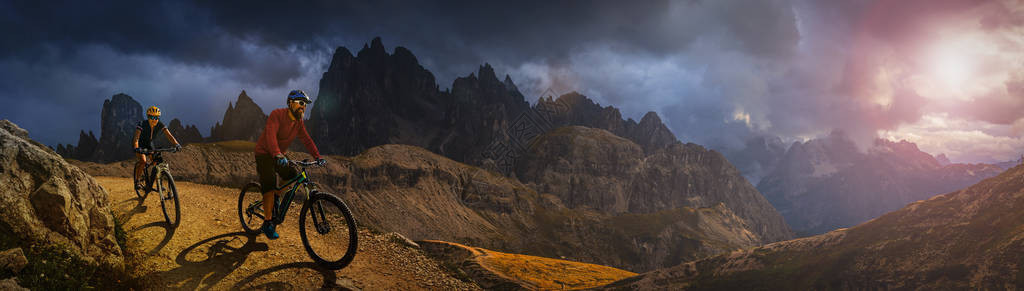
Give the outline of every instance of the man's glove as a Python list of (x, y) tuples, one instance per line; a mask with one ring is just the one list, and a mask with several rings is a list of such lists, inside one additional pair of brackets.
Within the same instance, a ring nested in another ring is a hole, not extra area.
[(281, 166), (287, 166), (288, 164), (288, 159), (283, 155), (277, 155), (277, 163)]
[(135, 150), (133, 151), (137, 153), (141, 153), (144, 151), (140, 148), (137, 147), (132, 150)]
[(182, 146), (179, 144), (175, 144), (175, 152), (181, 151), (182, 150)]
[(317, 158), (316, 161), (317, 165), (322, 166), (326, 164), (326, 160), (322, 158)]

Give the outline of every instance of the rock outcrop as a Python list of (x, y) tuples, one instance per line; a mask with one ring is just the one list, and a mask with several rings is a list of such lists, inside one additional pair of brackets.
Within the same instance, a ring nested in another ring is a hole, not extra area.
[(144, 119), (142, 106), (127, 94), (115, 94), (111, 99), (105, 100), (102, 108), (101, 119), (101, 134), (95, 152), (90, 161), (107, 162), (118, 161), (132, 158), (134, 155), (131, 142), (134, 137), (135, 127), (136, 123)]
[(121, 93), (115, 95), (110, 99), (104, 101), (101, 112), (101, 134), (98, 140), (91, 130), (88, 134), (82, 131), (77, 146), (67, 145), (59, 145), (55, 150), (61, 157), (84, 161), (103, 162), (103, 163), (123, 160), (132, 158), (134, 154), (132, 150), (132, 140), (134, 136), (135, 124), (144, 119), (142, 106), (129, 95)]
[(451, 125), (446, 123), (446, 112), (452, 104), (450, 95), (439, 91), (433, 75), (421, 66), (411, 52), (402, 47), (396, 47), (393, 54), (388, 54), (379, 38), (374, 38), (370, 45), (363, 47), (355, 57), (347, 48), (340, 47), (336, 50), (328, 70), (321, 79), (319, 94), (310, 111), (309, 129), (321, 152), (354, 156), (371, 147), (386, 144), (408, 144), (432, 149), (437, 148), (450, 133), (445, 131)]
[(93, 155), (96, 151), (98, 145), (98, 141), (92, 131), (89, 131), (87, 135), (84, 130), (80, 132), (79, 140), (77, 146), (69, 144), (65, 145), (59, 145), (55, 150), (58, 154), (66, 158), (81, 160), (91, 160)]
[[(782, 217), (719, 153), (705, 149), (699, 145), (675, 143), (645, 156), (639, 145), (603, 130), (576, 126), (558, 128), (538, 138), (518, 168), (517, 176), (524, 182), (543, 193), (551, 193), (563, 204), (570, 208), (588, 209), (610, 213), (653, 213), (673, 210), (681, 207), (707, 208), (722, 204), (741, 219), (743, 226), (755, 235), (754, 244), (768, 243), (791, 238), (791, 234)], [(745, 237), (733, 240), (739, 242), (749, 240)]]
[(224, 141), (235, 140), (256, 141), (262, 132), (268, 117), (264, 112), (243, 90), (239, 95), (233, 106), (230, 102), (222, 120), (222, 121), (213, 126), (207, 141)]
[(675, 143), (676, 138), (652, 111), (639, 121), (623, 120), (618, 110), (610, 106), (602, 107), (583, 95), (573, 92), (556, 98), (543, 98), (531, 107), (509, 76), (501, 80), (489, 64), (484, 64), (475, 73), (454, 80), (450, 91), (440, 91), (432, 74), (421, 66), (410, 51), (402, 47), (396, 47), (393, 54), (388, 54), (378, 37), (354, 56), (347, 48), (340, 47), (336, 50), (330, 66), (321, 79), (319, 95), (312, 108), (309, 128), (322, 153), (355, 155), (371, 147), (386, 144), (404, 144), (418, 146), (461, 162), (497, 170), (505, 174), (513, 174), (515, 161), (528, 147), (531, 140), (549, 130), (566, 125), (578, 125), (603, 129), (638, 143), (646, 153)]
[(571, 92), (554, 99), (550, 97), (540, 99), (534, 109), (545, 114), (555, 128), (568, 125), (575, 125), (603, 129), (616, 135), (630, 140), (639, 145), (644, 152), (649, 153), (677, 142), (676, 137), (662, 122), (656, 113), (652, 112), (645, 114), (639, 124), (631, 119), (623, 120), (618, 109), (611, 106), (602, 107), (585, 96), (576, 92)]
[(114, 223), (110, 211), (106, 192), (88, 174), (66, 162), (52, 150), (28, 138), (28, 133), (7, 120), (0, 120), (0, 199), (0, 232), (5, 236), (14, 236), (23, 248), (36, 244), (55, 244), (66, 248), (86, 261), (103, 263), (116, 266), (123, 264), (123, 255), (114, 238)]
[(197, 127), (194, 125), (183, 126), (181, 121), (175, 117), (167, 126), (167, 128), (179, 143), (184, 144), (194, 143), (203, 141), (203, 138)]
[(798, 234), (807, 235), (818, 234), (839, 228), (852, 226), (897, 209), (911, 202), (924, 199), (967, 186), (1002, 172), (999, 167), (983, 164), (952, 164), (944, 166), (932, 156), (919, 150), (915, 144), (906, 141), (896, 142), (879, 140), (866, 152), (861, 152), (843, 133), (835, 132), (828, 137), (792, 145), (773, 172), (760, 181), (757, 187), (785, 218), (787, 222)]
[(1024, 288), (1024, 223), (1024, 166), (1019, 166), (967, 188), (914, 203), (855, 227), (833, 231), (826, 234), (776, 243), (753, 249), (738, 251), (651, 272), (622, 280), (604, 287), (613, 290), (818, 290), (827, 289), (864, 290), (868, 289), (887, 290), (899, 289), (916, 290), (952, 289), (959, 290), (1018, 290)]

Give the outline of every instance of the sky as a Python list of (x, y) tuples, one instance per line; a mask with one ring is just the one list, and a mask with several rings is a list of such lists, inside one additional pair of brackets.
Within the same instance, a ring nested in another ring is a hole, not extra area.
[(736, 147), (754, 135), (780, 136), (785, 141), (807, 140), (840, 129), (865, 146), (875, 138), (907, 139), (933, 155), (944, 153), (955, 162), (983, 162), (1015, 160), (1024, 150), (1024, 1), (905, 0), (860, 1), (767, 0), (763, 1), (372, 1), (304, 1), (299, 4), (249, 1), (24, 1), (0, 0), (0, 118), (13, 120), (43, 144), (76, 143), (80, 129), (99, 133), (101, 102), (117, 93), (129, 94), (144, 106), (159, 105), (168, 119), (176, 117), (198, 126), (205, 136), (243, 89), (266, 111), (282, 106), (288, 90), (301, 89), (314, 95), (334, 49), (342, 45), (355, 52), (378, 35), (390, 53), (396, 45), (410, 49), (424, 67), (434, 73), (441, 88), (449, 88), (455, 78), (473, 73), (482, 63), (491, 63), (499, 77), (509, 75), (531, 103), (548, 91), (557, 94), (579, 91), (604, 106), (616, 106), (625, 117), (637, 119), (654, 110), (679, 139), (718, 148)]

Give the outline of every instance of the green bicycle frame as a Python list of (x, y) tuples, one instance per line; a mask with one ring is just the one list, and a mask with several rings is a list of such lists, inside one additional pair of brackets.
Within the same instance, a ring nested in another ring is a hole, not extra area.
[[(295, 193), (299, 186), (309, 181), (304, 169), (300, 173), (280, 187), (275, 189), (279, 191), (286, 188), (291, 187), (283, 196), (280, 203), (275, 203), (274, 210), (273, 210), (275, 214), (272, 222), (276, 224), (281, 224), (284, 220), (285, 215), (290, 207), (291, 203), (294, 199)], [(253, 208), (261, 206), (263, 202), (262, 200), (252, 203), (248, 208)], [(255, 215), (265, 219), (265, 216), (254, 212)]]

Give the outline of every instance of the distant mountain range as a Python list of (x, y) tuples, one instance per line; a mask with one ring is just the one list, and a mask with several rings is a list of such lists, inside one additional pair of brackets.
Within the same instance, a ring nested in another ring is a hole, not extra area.
[(738, 251), (651, 272), (618, 281), (602, 288), (609, 290), (922, 290), (1019, 290), (1024, 288), (1024, 192), (1024, 166), (1018, 166), (967, 188), (913, 203), (860, 225), (815, 236), (771, 244), (753, 249)]
[(757, 188), (786, 219), (788, 225), (801, 236), (818, 234), (839, 228), (853, 226), (913, 202), (965, 187), (1001, 173), (1006, 168), (988, 164), (953, 164), (943, 154), (937, 158), (920, 150), (915, 144), (905, 141), (895, 142), (879, 139), (866, 151), (861, 151), (843, 132), (835, 131), (828, 136), (803, 142), (796, 142), (784, 150), (779, 139), (760, 137), (751, 139), (743, 150), (725, 152), (735, 162), (748, 179), (757, 179)]

